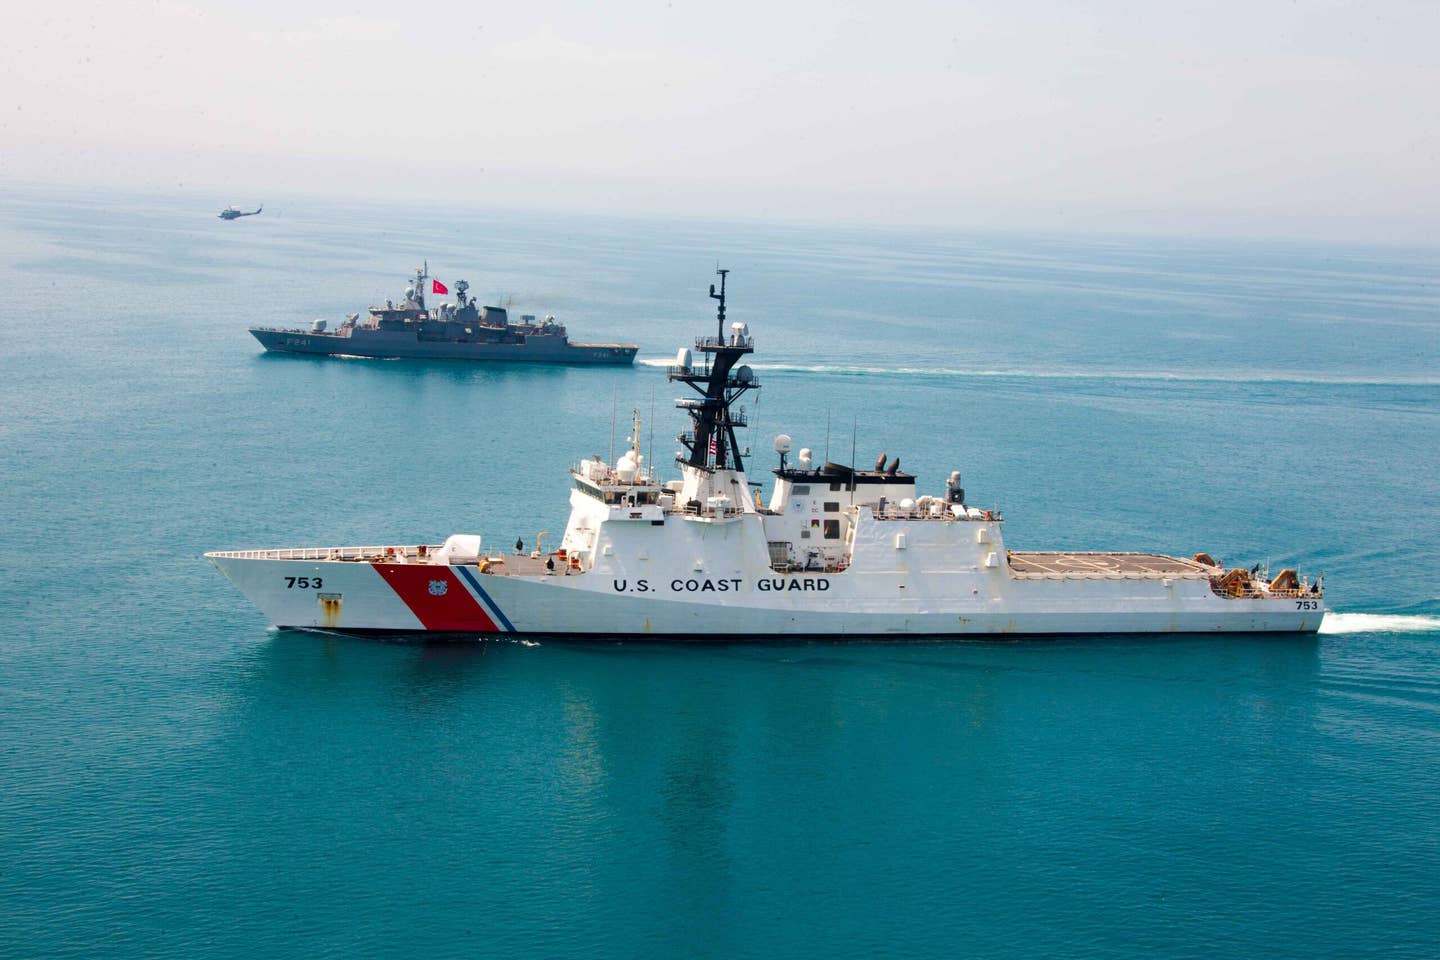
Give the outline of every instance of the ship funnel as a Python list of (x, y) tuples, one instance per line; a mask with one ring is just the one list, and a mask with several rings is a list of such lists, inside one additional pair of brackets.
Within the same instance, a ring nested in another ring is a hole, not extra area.
[(899, 467), (900, 459), (898, 456), (893, 459), (885, 469), (886, 476), (895, 476)]
[(878, 472), (884, 470), (886, 459), (886, 455), (883, 451), (878, 457), (875, 463), (874, 470)]

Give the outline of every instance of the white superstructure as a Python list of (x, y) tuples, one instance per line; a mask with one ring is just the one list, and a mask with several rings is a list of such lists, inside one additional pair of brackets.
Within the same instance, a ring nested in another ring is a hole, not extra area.
[(776, 438), (780, 462), (768, 500), (748, 480), (734, 431), (746, 424), (736, 400), (759, 385), (753, 370), (738, 362), (754, 349), (746, 324), (725, 325), (725, 271), (721, 271), (718, 335), (681, 352), (667, 376), (694, 389), (695, 397), (680, 401), (693, 426), (681, 437), (680, 478), (660, 484), (640, 453), (638, 417), (629, 449), (614, 464), (587, 458), (572, 469), (571, 514), (556, 549), (513, 555), (484, 549), (477, 535), (457, 535), (438, 545), (215, 552), (206, 555), (277, 625), (358, 631), (494, 633), (614, 637), (650, 635), (681, 638), (894, 637), (1135, 632), (1316, 631), (1325, 612), (1321, 585), (1286, 569), (1272, 579), (1255, 568), (1225, 568), (1204, 554), (1186, 558), (1134, 553), (1012, 553), (1004, 547), (1001, 515), (966, 504), (958, 472), (934, 495), (919, 494), (914, 479), (882, 456), (871, 470), (814, 461), (803, 448), (790, 465), (791, 438)]

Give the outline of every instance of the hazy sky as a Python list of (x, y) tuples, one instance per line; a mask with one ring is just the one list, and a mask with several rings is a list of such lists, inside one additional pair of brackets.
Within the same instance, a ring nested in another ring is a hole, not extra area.
[(300, 198), (311, 192), (511, 207), (1013, 228), (1147, 230), (1440, 243), (1440, 0), (1130, 2), (766, 3), (323, 2), (132, 0), (33, 2), (4, 1), (5, 56), (0, 61), (0, 175), (7, 179), (187, 190), (211, 204)]

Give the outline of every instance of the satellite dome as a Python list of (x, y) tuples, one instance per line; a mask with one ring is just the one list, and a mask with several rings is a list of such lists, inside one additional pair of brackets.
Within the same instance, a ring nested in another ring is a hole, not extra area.
[(786, 434), (779, 434), (774, 441), (774, 451), (780, 454), (786, 454), (790, 452), (792, 448), (792, 438)]

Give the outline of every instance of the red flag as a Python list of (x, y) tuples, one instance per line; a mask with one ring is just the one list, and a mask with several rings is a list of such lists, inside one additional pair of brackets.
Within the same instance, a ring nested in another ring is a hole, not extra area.
[(437, 279), (432, 279), (432, 293), (437, 294), (448, 294), (448, 287), (442, 283)]

